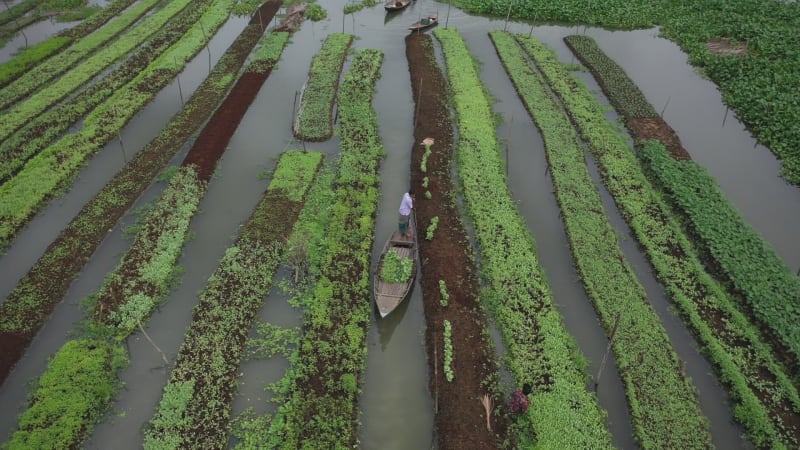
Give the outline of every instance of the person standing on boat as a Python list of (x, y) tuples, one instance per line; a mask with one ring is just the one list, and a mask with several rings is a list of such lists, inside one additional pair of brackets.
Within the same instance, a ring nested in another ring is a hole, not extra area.
[(413, 209), (413, 205), (415, 198), (413, 188), (408, 190), (403, 196), (399, 210), (399, 231), (401, 235), (407, 238), (412, 238), (412, 233), (409, 226), (410, 217)]

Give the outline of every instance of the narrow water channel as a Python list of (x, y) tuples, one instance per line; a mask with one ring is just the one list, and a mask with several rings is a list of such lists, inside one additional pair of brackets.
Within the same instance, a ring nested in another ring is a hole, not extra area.
[[(433, 443), (433, 402), (428, 389), (428, 370), (424, 336), (426, 325), (419, 276), (411, 294), (398, 309), (382, 320), (373, 307), (374, 319), (367, 337), (368, 350), (366, 371), (360, 399), (361, 425), (359, 432), (360, 447), (366, 450), (391, 449), (430, 449)], [(405, 52), (406, 20), (402, 13), (391, 21), (382, 23), (386, 16), (382, 9), (372, 8), (356, 20), (356, 31), (364, 27), (370, 31), (369, 37), (355, 41), (357, 47), (379, 48), (385, 53), (381, 78), (377, 83), (373, 105), (378, 114), (380, 134), (387, 154), (381, 165), (381, 197), (379, 201), (372, 255), (372, 272), (376, 269), (377, 261), (386, 239), (397, 227), (397, 218), (400, 199), (410, 186), (410, 166), (414, 127), (414, 102), (412, 98), (409, 71)], [(372, 32), (376, 25), (384, 29)]]

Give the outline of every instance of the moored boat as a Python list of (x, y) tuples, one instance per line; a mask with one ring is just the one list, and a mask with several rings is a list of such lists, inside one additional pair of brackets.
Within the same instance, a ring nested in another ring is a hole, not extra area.
[(438, 23), (438, 13), (435, 13), (421, 18), (416, 22), (409, 26), (409, 30), (414, 31), (420, 31), (432, 27)]
[(405, 8), (410, 4), (412, 0), (389, 0), (383, 5), (387, 11), (397, 11)]
[[(382, 251), (376, 271), (373, 278), (373, 287), (376, 304), (381, 317), (385, 317), (390, 313), (407, 297), (415, 278), (417, 267), (417, 251), (416, 232), (411, 238), (407, 238), (401, 235), (398, 231), (394, 231), (386, 242)], [(394, 252), (396, 257), (409, 259), (411, 264), (411, 271), (407, 279), (400, 282), (388, 282), (383, 280), (381, 276), (381, 272), (387, 257), (390, 252)]]

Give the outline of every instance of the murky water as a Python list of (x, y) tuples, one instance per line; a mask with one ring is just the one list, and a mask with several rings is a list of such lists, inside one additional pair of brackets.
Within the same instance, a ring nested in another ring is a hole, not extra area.
[[(302, 146), (292, 142), (290, 129), (295, 92), (303, 86), (311, 59), (328, 33), (344, 31), (358, 35), (354, 48), (382, 48), (386, 57), (374, 102), (387, 155), (381, 166), (382, 189), (373, 256), (374, 262), (386, 236), (396, 225), (396, 211), (401, 193), (408, 187), (413, 111), (403, 40), (407, 26), (423, 14), (439, 11), (441, 24), (459, 28), (482, 67), (481, 75), (497, 102), (493, 108), (504, 117), (498, 133), (509, 161), (509, 186), (538, 244), (538, 253), (567, 326), (589, 361), (590, 372), (595, 375), (608, 342), (575, 273), (549, 179), (544, 173), (545, 163), (541, 140), (500, 65), (486, 31), (506, 26), (503, 20), (474, 17), (430, 0), (418, 0), (401, 12), (388, 16), (380, 5), (343, 18), (338, 2), (321, 0), (330, 18), (320, 23), (307, 22), (292, 38), (279, 64), (261, 90), (233, 138), (191, 227), (196, 237), (187, 244), (180, 263), (185, 269), (181, 284), (149, 322), (148, 332), (170, 358), (176, 355), (198, 294), (268, 183), (257, 174), (272, 167), (280, 152)], [(561, 40), (566, 35), (585, 31), (628, 72), (659, 112), (665, 105), (664, 118), (673, 126), (696, 161), (706, 166), (748, 221), (770, 241), (793, 269), (800, 265), (800, 241), (794, 237), (800, 226), (800, 193), (777, 177), (779, 167), (769, 151), (756, 145), (731, 112), (727, 116), (715, 86), (697, 74), (674, 44), (654, 36), (657, 31), (612, 32), (596, 29), (543, 26), (531, 30), (568, 62), (573, 57)], [(375, 321), (369, 329), (367, 367), (360, 404), (362, 413), (359, 437), (362, 448), (430, 448), (434, 436), (432, 402), (427, 387), (424, 317), (419, 287), (388, 319)], [(65, 225), (135, 151), (146, 143), (181, 106), (177, 81), (165, 89), (122, 133), (127, 155), (123, 155), (118, 141), (110, 144), (92, 160), (69, 192), (54, 202), (33, 220), (0, 260), (0, 293), (3, 299)], [(78, 300), (96, 288), (127, 246), (118, 225), (102, 245), (0, 391), (0, 403), (7, 405), (0, 419), (0, 439), (5, 440), (16, 425), (15, 415), (24, 403), (27, 381), (41, 373), (49, 356), (59, 349), (81, 314)], [(168, 375), (154, 349), (141, 335), (128, 340), (132, 364), (121, 376), (128, 386), (121, 392), (108, 419), (98, 426), (86, 448), (140, 448), (142, 424), (150, 419)], [(711, 420), (715, 444), (722, 448), (745, 447), (740, 428), (731, 425), (728, 402), (680, 321), (675, 317), (632, 239), (626, 239), (622, 247), (646, 289), (700, 393), (703, 409)], [(606, 365), (597, 393), (606, 410), (616, 446), (634, 448), (623, 390), (613, 359)], [(263, 402), (262, 386), (280, 377), (287, 366), (283, 357), (268, 361), (243, 364), (242, 390), (233, 407), (236, 412), (250, 405), (269, 410)], [(287, 306), (283, 295), (273, 288), (259, 317), (287, 325), (300, 323), (298, 312)], [(208, 73), (208, 55), (204, 49), (179, 77), (185, 99)], [(231, 19), (210, 45), (212, 65), (243, 26), (246, 19)], [(335, 158), (337, 140), (306, 146)], [(510, 23), (508, 30), (528, 34), (531, 25)], [(157, 184), (138, 203), (155, 197), (162, 187)], [(612, 213), (613, 224), (624, 234), (627, 227)], [(27, 37), (54, 31), (31, 31)], [(607, 211), (614, 210), (604, 194)]]

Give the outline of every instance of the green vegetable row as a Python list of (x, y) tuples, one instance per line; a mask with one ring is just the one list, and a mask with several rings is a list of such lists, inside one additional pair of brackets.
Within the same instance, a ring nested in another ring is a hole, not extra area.
[(39, 43), (27, 47), (18, 53), (14, 57), (0, 65), (0, 87), (4, 87), (10, 82), (25, 73), (33, 66), (46, 59), (71, 43), (91, 33), (108, 21), (118, 15), (135, 0), (116, 0), (78, 25), (57, 34)]
[(243, 228), (242, 233), (235, 245), (229, 248), (201, 294), (199, 304), (195, 307), (193, 321), (189, 327), (161, 401), (145, 434), (144, 448), (224, 448), (228, 440), (231, 404), (236, 390), (236, 376), (249, 331), (271, 285), (273, 276), (285, 247), (285, 242), (303, 205), (303, 198), (322, 160), (322, 153), (291, 151), (283, 154), (268, 190)]
[(24, 0), (10, 7), (6, 8), (4, 11), (0, 12), (0, 25), (4, 25), (8, 23), (24, 16), (33, 9), (38, 7), (44, 0)]
[[(67, 95), (82, 86), (115, 61), (137, 46), (151, 34), (155, 32), (175, 14), (186, 6), (186, 0), (175, 0), (159, 11), (134, 25), (138, 20), (163, 0), (147, 0), (133, 6), (117, 18), (90, 35), (80, 40), (54, 57), (33, 68), (0, 90), (0, 109), (6, 109), (23, 99), (27, 100), (0, 117), (0, 140), (6, 138), (11, 132)], [(122, 34), (121, 38), (109, 43), (113, 39), (133, 25), (133, 29)], [(53, 79), (62, 74), (66, 74), (57, 81), (50, 84)], [(38, 95), (30, 95), (38, 91)]]
[(652, 264), (656, 275), (696, 336), (704, 352), (715, 366), (723, 383), (729, 387), (733, 400), (738, 404), (733, 413), (748, 431), (753, 442), (760, 446), (780, 447), (794, 441), (793, 432), (785, 428), (781, 416), (772, 412), (797, 411), (798, 399), (797, 393), (767, 347), (760, 341), (758, 332), (735, 307), (733, 302), (705, 271), (694, 250), (667, 206), (648, 181), (625, 139), (605, 117), (601, 106), (585, 86), (568, 72), (551, 51), (534, 38), (517, 35), (516, 38), (536, 64), (562, 102), (601, 168), (603, 180)]
[(294, 134), (300, 139), (310, 141), (323, 141), (329, 139), (333, 132), (333, 120), (332, 113), (340, 76), (347, 52), (353, 39), (352, 35), (341, 33), (333, 33), (328, 35), (319, 52), (314, 56), (309, 73), (308, 81), (303, 91), (294, 128)]
[[(71, 283), (108, 232), (158, 173), (208, 119), (220, 103), (263, 32), (256, 16), (223, 55), (206, 80), (197, 88), (184, 109), (175, 116), (155, 138), (133, 157), (113, 179), (92, 199), (68, 225), (23, 278), (0, 306), (0, 343), (8, 350), (1, 353), (2, 367), (10, 367), (19, 359), (30, 341), (44, 323), (55, 305), (63, 298)], [(263, 17), (268, 20), (278, 11), (278, 3), (269, 3), (262, 8)], [(269, 38), (264, 48), (274, 48), (274, 38)], [(0, 382), (6, 378), (8, 370), (0, 373)], [(279, 53), (274, 52), (273, 61), (278, 59)], [(280, 41), (285, 42), (285, 35)]]
[(616, 234), (605, 213), (600, 196), (587, 169), (583, 149), (569, 119), (541, 76), (532, 69), (524, 53), (511, 34), (495, 30), (490, 35), (505, 67), (526, 107), (542, 134), (557, 198), (577, 269), (608, 333), (614, 328), (618, 316), (619, 323), (613, 343), (617, 363), (625, 387), (636, 437), (642, 448), (707, 448), (711, 442), (707, 420), (700, 411), (694, 387), (684, 374), (682, 366), (657, 315), (650, 305), (645, 292), (622, 253)]
[(65, 101), (34, 119), (0, 143), (0, 183), (7, 181), (33, 156), (37, 154), (60, 137), (81, 118), (108, 98), (117, 90), (122, 88), (181, 38), (186, 31), (196, 22), (212, 3), (210, 0), (195, 1), (192, 8), (186, 8), (171, 21), (169, 27), (164, 27), (158, 32), (141, 48), (119, 65), (114, 71), (73, 98)]
[(118, 133), (137, 112), (153, 99), (160, 89), (179, 73), (192, 56), (201, 50), (216, 29), (225, 22), (234, 0), (215, 0), (214, 4), (181, 40), (146, 69), (124, 88), (117, 91), (103, 104), (97, 108), (86, 118), (80, 131), (65, 136), (30, 160), (16, 176), (0, 187), (0, 246), (6, 246), (30, 217), (34, 215), (59, 188), (63, 187), (89, 156), (100, 150), (108, 142), (117, 137)]
[(611, 448), (610, 435), (605, 424), (605, 415), (598, 405), (596, 397), (585, 389), (587, 377), (585, 362), (565, 329), (560, 315), (553, 304), (552, 294), (537, 260), (534, 240), (519, 214), (507, 188), (494, 127), (494, 117), (473, 60), (457, 30), (439, 28), (434, 33), (442, 46), (458, 119), (459, 139), (457, 154), (458, 167), (468, 211), (474, 225), (483, 263), (481, 269), (487, 284), (480, 298), (488, 304), (505, 341), (507, 364), (517, 386), (529, 384), (533, 387), (529, 411), (518, 421), (517, 438), (521, 447), (536, 445), (542, 448)]
[(377, 116), (371, 105), (375, 82), (379, 76), (383, 53), (372, 48), (357, 51), (350, 70), (346, 75), (339, 95), (340, 135), (340, 156), (330, 209), (330, 222), (320, 252), (322, 266), (316, 278), (311, 299), (307, 302), (303, 320), (304, 335), (301, 340), (298, 357), (284, 388), (287, 397), (270, 424), (270, 445), (266, 448), (307, 449), (351, 448), (356, 445), (357, 401), (359, 383), (366, 361), (366, 331), (370, 321), (370, 261), (374, 232), (374, 219), (380, 194), (378, 173), (379, 163), (385, 153), (379, 137)]

